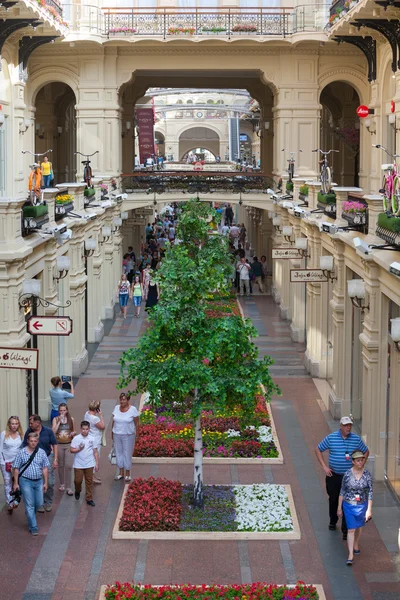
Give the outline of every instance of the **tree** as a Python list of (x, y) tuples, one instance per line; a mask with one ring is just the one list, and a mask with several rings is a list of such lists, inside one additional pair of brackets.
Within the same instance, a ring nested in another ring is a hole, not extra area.
[(121, 372), (119, 387), (126, 387), (136, 378), (136, 392), (149, 392), (151, 402), (155, 405), (178, 403), (186, 409), (189, 403), (195, 426), (194, 462), (194, 504), (200, 508), (203, 504), (202, 438), (201, 415), (203, 409), (222, 411), (240, 406), (244, 415), (249, 421), (255, 409), (260, 383), (266, 387), (266, 399), (279, 390), (272, 382), (268, 368), (272, 361), (269, 357), (258, 359), (258, 350), (251, 340), (257, 334), (250, 321), (234, 315), (210, 318), (210, 298), (228, 296), (232, 271), (232, 258), (228, 252), (228, 241), (223, 235), (208, 235), (208, 220), (220, 217), (206, 204), (199, 201), (189, 201), (184, 208), (178, 224), (177, 233), (180, 243), (168, 249), (157, 276), (161, 294), (159, 302), (150, 315), (151, 326), (146, 331), (135, 348), (123, 353), (120, 360)]

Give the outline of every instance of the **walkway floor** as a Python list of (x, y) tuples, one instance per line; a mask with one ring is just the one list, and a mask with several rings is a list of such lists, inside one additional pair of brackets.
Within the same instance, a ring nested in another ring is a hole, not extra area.
[[(400, 600), (399, 558), (396, 541), (400, 525), (400, 512), (382, 484), (376, 486), (374, 519), (365, 529), (362, 540), (362, 553), (352, 569), (345, 566), (346, 549), (339, 532), (328, 532), (328, 515), (323, 474), (314, 455), (315, 444), (334, 426), (321, 408), (322, 402), (314, 383), (303, 367), (303, 346), (291, 342), (288, 324), (280, 320), (278, 310), (270, 297), (255, 296), (242, 302), (245, 314), (252, 319), (260, 334), (257, 342), (261, 352), (274, 356), (275, 363), (271, 370), (282, 391), (282, 396), (273, 400), (272, 408), (285, 460), (284, 465), (266, 466), (231, 466), (209, 465), (205, 467), (205, 480), (210, 483), (246, 483), (265, 482), (288, 483), (292, 486), (302, 537), (300, 541), (231, 541), (171, 542), (111, 540), (111, 533), (123, 489), (123, 483), (113, 481), (114, 469), (108, 462), (106, 448), (101, 457), (101, 476), (104, 484), (95, 488), (96, 508), (57, 492), (53, 513), (39, 515), (40, 536), (33, 538), (28, 534), (22, 506), (10, 517), (4, 509), (0, 514), (0, 600), (97, 600), (100, 585), (118, 580), (151, 583), (217, 583), (262, 581), (294, 583), (298, 580), (324, 584), (328, 600)], [(145, 320), (133, 319), (131, 313), (126, 321), (117, 319), (110, 333), (100, 344), (85, 375), (77, 382), (75, 399), (71, 403), (71, 412), (78, 421), (82, 416), (90, 399), (100, 398), (108, 425), (117, 396), (118, 359), (122, 350), (135, 344), (145, 325)], [(192, 479), (192, 465), (135, 465), (135, 476), (163, 476), (189, 483)]]

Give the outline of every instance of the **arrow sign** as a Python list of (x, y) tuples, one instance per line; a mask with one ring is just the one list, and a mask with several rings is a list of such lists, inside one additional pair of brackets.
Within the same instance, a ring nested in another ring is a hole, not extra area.
[(70, 317), (66, 316), (61, 317), (47, 316), (39, 316), (37, 317), (30, 317), (27, 323), (27, 330), (30, 334), (35, 335), (69, 336), (72, 331), (72, 321)]

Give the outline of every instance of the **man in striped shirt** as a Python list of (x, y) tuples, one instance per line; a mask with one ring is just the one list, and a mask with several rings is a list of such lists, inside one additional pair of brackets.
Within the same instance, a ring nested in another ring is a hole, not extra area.
[[(359, 450), (365, 455), (365, 460), (367, 460), (369, 454), (369, 450), (360, 437), (352, 432), (353, 420), (349, 417), (345, 416), (340, 419), (340, 429), (324, 438), (316, 448), (316, 455), (326, 475), (326, 488), (329, 498), (329, 514), (330, 518), (329, 529), (335, 531), (338, 518), (337, 514), (339, 497), (343, 476), (352, 466), (351, 456), (354, 451)], [(343, 539), (347, 540), (347, 527), (345, 519), (343, 514), (342, 521), (342, 529)], [(326, 465), (322, 453), (329, 449), (329, 466)]]

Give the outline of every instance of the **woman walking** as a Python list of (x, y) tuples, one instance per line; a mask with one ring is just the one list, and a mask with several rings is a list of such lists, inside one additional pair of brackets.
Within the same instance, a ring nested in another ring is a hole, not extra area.
[(58, 407), (62, 403), (66, 403), (69, 398), (74, 398), (74, 388), (72, 380), (69, 383), (71, 391), (70, 392), (66, 390), (62, 389), (62, 379), (58, 376), (56, 376), (51, 379), (51, 383), (53, 387), (50, 390), (50, 396), (52, 407), (50, 421), (52, 423), (54, 418), (59, 415)]
[(118, 284), (118, 289), (120, 309), (120, 313), (123, 318), (126, 319), (128, 303), (128, 300), (130, 296), (130, 285), (125, 273), (121, 275), (121, 279)]
[(130, 405), (129, 399), (125, 393), (121, 393), (119, 397), (119, 404), (114, 408), (112, 426), (112, 437), (115, 450), (117, 465), (119, 469), (119, 474), (115, 476), (115, 480), (121, 480), (125, 475), (125, 481), (131, 481), (130, 470), (131, 472), (132, 457), (136, 438), (139, 434), (139, 414), (136, 408)]
[[(99, 457), (102, 443), (103, 432), (105, 429), (105, 425), (103, 415), (101, 409), (101, 402), (98, 400), (94, 400), (89, 403), (88, 410), (85, 414), (84, 420), (90, 423), (90, 428), (89, 435), (92, 439), (94, 448), (97, 449), (98, 455)], [(98, 471), (96, 471), (96, 475), (93, 476), (93, 483), (101, 484), (101, 480), (98, 476)]]
[(18, 451), (13, 464), (14, 472), (14, 479), (13, 488), (14, 492), (20, 488), (25, 507), (25, 512), (28, 522), (29, 531), (34, 536), (38, 536), (38, 527), (36, 517), (36, 512), (43, 504), (43, 493), (47, 491), (48, 483), (48, 473), (50, 464), (45, 451), (39, 448), (39, 434), (35, 432), (30, 432), (27, 437), (28, 445)]
[(159, 288), (157, 283), (153, 280), (151, 275), (146, 285), (146, 289), (145, 293), (146, 297), (146, 304), (145, 311), (153, 307), (158, 303), (159, 295)]
[(59, 489), (63, 494), (67, 487), (67, 496), (72, 496), (73, 492), (71, 487), (73, 458), (70, 451), (71, 441), (76, 434), (75, 426), (75, 422), (70, 414), (66, 403), (59, 404), (59, 415), (52, 419), (52, 429), (58, 443), (58, 473), (60, 484)]
[(144, 293), (142, 284), (140, 281), (140, 277), (136, 275), (133, 284), (132, 293), (133, 301), (135, 308), (135, 312), (134, 317), (140, 318), (139, 317), (143, 294)]
[(354, 555), (360, 555), (359, 542), (362, 528), (372, 517), (372, 500), (373, 496), (372, 479), (370, 472), (364, 468), (365, 457), (363, 452), (358, 450), (352, 453), (352, 468), (347, 471), (343, 477), (340, 493), (337, 513), (338, 517), (345, 516), (348, 529), (347, 543), (348, 545), (348, 554), (347, 565), (352, 567)]
[(18, 416), (11, 416), (8, 420), (5, 430), (0, 435), (0, 468), (3, 476), (5, 497), (7, 504), (9, 514), (12, 514), (14, 508), (18, 507), (18, 504), (11, 495), (12, 487), (12, 464), (22, 443), (24, 435)]

